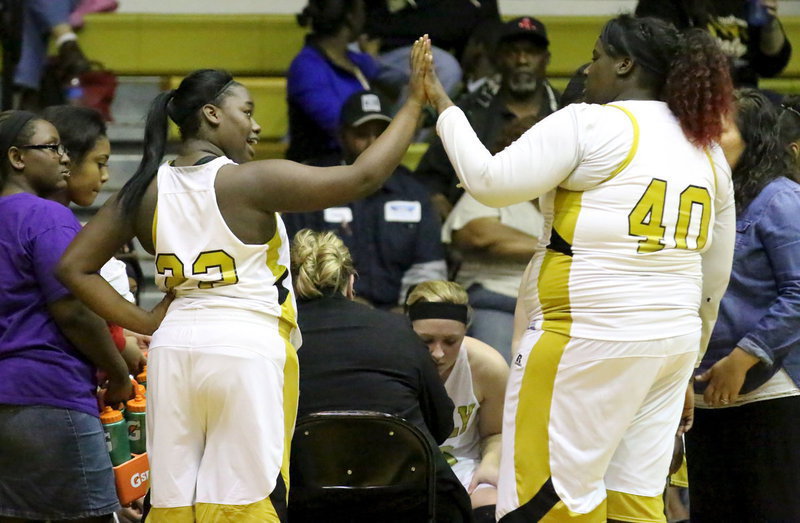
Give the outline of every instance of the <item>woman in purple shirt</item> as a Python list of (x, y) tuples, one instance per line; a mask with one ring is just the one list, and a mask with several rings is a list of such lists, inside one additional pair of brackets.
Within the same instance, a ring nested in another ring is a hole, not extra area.
[(286, 155), (289, 160), (304, 162), (338, 152), (337, 133), (341, 108), (345, 100), (353, 93), (369, 89), (380, 68), (372, 55), (351, 50), (348, 45), (362, 34), (365, 21), (364, 0), (311, 0), (297, 19), (302, 26), (310, 24), (313, 31), (307, 36), (305, 45), (291, 63), (287, 79), (287, 94), (289, 109), (289, 145)]
[(54, 269), (64, 250), (81, 227), (67, 206), (44, 199), (67, 188), (69, 157), (54, 126), (30, 112), (11, 111), (0, 114), (0, 312), (0, 522), (10, 518), (45, 520), (109, 521), (118, 506), (112, 469), (98, 415), (96, 367), (108, 373), (107, 399), (117, 401), (129, 397), (130, 386), (127, 365), (114, 345), (105, 324), (69, 293), (55, 278)]

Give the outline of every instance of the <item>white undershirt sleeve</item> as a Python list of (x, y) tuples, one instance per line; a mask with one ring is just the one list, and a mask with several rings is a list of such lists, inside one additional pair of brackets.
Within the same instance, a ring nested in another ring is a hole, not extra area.
[(552, 114), (535, 125), (510, 146), (493, 156), (480, 141), (460, 107), (452, 106), (441, 113), (437, 122), (437, 130), (450, 160), (465, 190), (481, 203), (494, 207), (500, 207), (534, 199), (558, 186), (577, 166), (580, 160), (579, 131), (575, 112), (569, 107)]

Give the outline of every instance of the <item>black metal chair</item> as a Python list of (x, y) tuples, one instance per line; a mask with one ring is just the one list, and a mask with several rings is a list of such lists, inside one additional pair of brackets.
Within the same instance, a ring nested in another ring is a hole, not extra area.
[(434, 521), (436, 482), (434, 463), (435, 446), (420, 430), (403, 419), (389, 414), (366, 411), (328, 411), (307, 415), (298, 421), (293, 438), (290, 464), (289, 519), (292, 523), (305, 522), (399, 522), (410, 523)]

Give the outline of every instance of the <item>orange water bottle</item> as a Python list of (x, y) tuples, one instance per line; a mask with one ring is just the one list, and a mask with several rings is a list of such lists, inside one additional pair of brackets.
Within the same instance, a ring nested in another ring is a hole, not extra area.
[(136, 381), (141, 385), (146, 388), (147, 376), (147, 365), (144, 365), (142, 372), (137, 375), (136, 377)]
[(117, 466), (131, 459), (130, 445), (128, 438), (128, 429), (121, 412), (106, 405), (100, 415), (100, 419), (103, 425), (107, 447), (113, 465)]
[(146, 452), (146, 414), (146, 400), (144, 396), (144, 387), (141, 385), (136, 385), (136, 397), (128, 401), (126, 413), (125, 417), (127, 421), (127, 432), (130, 445), (130, 451), (134, 454), (142, 454)]

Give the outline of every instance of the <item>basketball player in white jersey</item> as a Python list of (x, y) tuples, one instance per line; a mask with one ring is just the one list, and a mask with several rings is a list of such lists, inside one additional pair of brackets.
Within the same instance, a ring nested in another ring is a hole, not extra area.
[(529, 324), (513, 360), (506, 396), (497, 513), (500, 522), (561, 521), (664, 522), (662, 493), (687, 396), (687, 386), (700, 351), (705, 347), (730, 273), (734, 237), (735, 213), (729, 167), (716, 143), (722, 131), (722, 117), (730, 112), (732, 91), (727, 61), (709, 35), (699, 30), (683, 35), (659, 20), (621, 15), (606, 24), (594, 49), (587, 76), (585, 104), (573, 104), (539, 122), (506, 149), (493, 157), (479, 142), (462, 112), (449, 99), (431, 74), (427, 92), (440, 114), (436, 127), (464, 188), (483, 204), (503, 206), (538, 197), (545, 220), (545, 239), (534, 255), (531, 268), (519, 294)]
[(440, 447), (456, 475), (470, 495), (475, 523), (494, 522), (501, 444), (500, 435), (502, 424), (503, 401), (509, 369), (502, 355), (492, 347), (466, 334), (471, 312), (466, 291), (457, 283), (445, 281), (425, 281), (413, 287), (406, 300), (406, 310), (415, 331), (427, 345), (449, 396), (454, 405), (454, 431)]
[[(149, 356), (147, 425), (152, 507), (148, 522), (219, 521), (286, 521), (289, 440), (293, 431), (297, 400), (297, 348), (300, 344), (289, 264), (289, 245), (278, 211), (314, 211), (341, 204), (373, 193), (395, 169), (412, 138), (425, 97), (423, 79), (431, 42), (424, 37), (414, 45), (409, 99), (380, 138), (351, 165), (321, 169), (281, 160), (251, 162), (260, 127), (253, 118), (254, 106), (247, 89), (222, 70), (198, 70), (186, 77), (177, 89), (157, 96), (148, 114), (143, 157), (139, 168), (120, 193), (97, 213), (63, 257), (59, 275), (68, 287), (98, 314), (133, 331), (153, 335)], [(161, 326), (160, 317), (126, 302), (95, 274), (102, 264), (134, 235), (155, 257), (158, 287), (175, 295)], [(164, 153), (168, 118), (177, 123), (183, 140), (176, 160), (159, 166)]]

